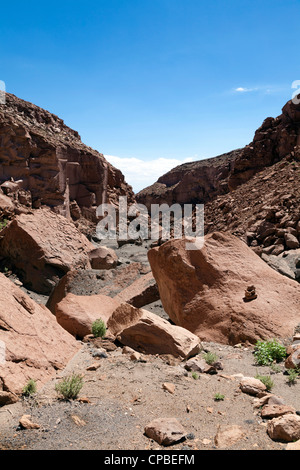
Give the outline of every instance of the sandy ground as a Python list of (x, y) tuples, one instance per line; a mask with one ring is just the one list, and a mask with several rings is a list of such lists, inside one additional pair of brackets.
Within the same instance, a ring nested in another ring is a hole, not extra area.
[[(196, 380), (184, 367), (185, 363), (167, 357), (143, 356), (137, 361), (132, 361), (129, 354), (124, 354), (121, 346), (112, 351), (106, 351), (107, 357), (99, 358), (94, 356), (96, 349), (92, 343), (82, 343), (82, 348), (69, 364), (67, 368), (33, 397), (5, 407), (0, 410), (0, 446), (5, 449), (50, 450), (162, 450), (162, 446), (145, 436), (144, 429), (149, 422), (158, 417), (175, 417), (184, 426), (188, 437), (182, 442), (177, 443), (168, 450), (216, 450), (215, 439), (218, 428), (231, 424), (242, 426), (247, 436), (228, 448), (232, 450), (284, 450), (286, 443), (272, 441), (266, 431), (267, 421), (261, 418), (259, 409), (255, 408), (254, 397), (240, 391), (239, 385), (241, 376), (271, 375), (274, 385), (271, 392), (283, 399), (285, 403), (294, 406), (296, 410), (300, 410), (300, 382), (289, 386), (282, 364), (280, 372), (273, 373), (269, 367), (256, 366), (252, 349), (237, 348), (211, 343), (203, 343), (204, 349), (216, 353), (224, 368), (214, 375), (200, 374)], [(77, 400), (65, 401), (60, 400), (54, 386), (64, 376), (74, 373), (81, 373), (84, 377), (84, 385)], [(25, 430), (19, 428), (19, 418), (28, 413), (33, 421), (41, 427), (36, 430)], [(163, 383), (172, 383), (175, 387), (175, 392), (171, 393), (163, 389)], [(216, 402), (214, 397), (218, 393), (224, 395), (224, 400)], [(90, 371), (86, 369), (93, 364), (98, 364), (97, 370)], [(88, 403), (80, 402), (81, 398), (88, 398)]]

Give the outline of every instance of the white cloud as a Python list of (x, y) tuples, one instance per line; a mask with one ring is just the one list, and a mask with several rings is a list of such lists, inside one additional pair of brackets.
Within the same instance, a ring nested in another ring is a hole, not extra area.
[(261, 85), (253, 87), (246, 88), (248, 87), (238, 87), (231, 90), (234, 93), (244, 93), (257, 92), (265, 94), (269, 94), (278, 93), (286, 90), (286, 87), (281, 86), (277, 85)]
[(258, 89), (256, 88), (250, 88), (239, 87), (237, 88), (233, 91), (242, 93), (255, 91)]
[(132, 157), (126, 158), (115, 156), (105, 155), (105, 157), (112, 165), (121, 170), (125, 177), (126, 182), (131, 185), (136, 193), (157, 181), (158, 178), (173, 168), (181, 164), (197, 160), (198, 156), (190, 157), (192, 158), (177, 159), (159, 158), (148, 161)]

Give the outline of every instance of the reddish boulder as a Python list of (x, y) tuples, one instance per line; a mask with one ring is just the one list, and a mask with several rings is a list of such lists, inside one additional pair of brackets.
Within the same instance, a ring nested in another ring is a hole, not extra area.
[[(80, 269), (68, 272), (61, 278), (52, 291), (46, 305), (55, 315), (55, 307), (69, 292), (78, 295), (91, 295), (102, 294), (111, 297), (115, 297), (123, 291), (125, 296), (120, 299), (123, 301), (131, 300), (136, 306), (141, 307), (140, 302), (146, 301), (154, 296), (154, 290), (153, 281), (148, 283), (142, 280), (146, 274), (150, 272), (150, 267), (137, 262), (133, 262), (128, 265), (120, 266), (114, 269), (104, 270), (100, 273), (96, 270), (90, 269)], [(132, 283), (132, 288), (129, 287)], [(140, 282), (137, 281), (141, 278)]]
[(107, 324), (109, 333), (116, 337), (123, 344), (141, 352), (148, 354), (169, 354), (186, 359), (194, 355), (198, 354), (201, 348), (200, 342), (198, 337), (185, 329), (171, 324), (169, 322), (155, 314), (146, 310), (136, 308), (128, 304), (121, 304), (110, 317)]
[(152, 421), (147, 425), (145, 427), (144, 431), (146, 436), (154, 440), (159, 444), (163, 446), (167, 446), (172, 445), (186, 438), (187, 433), (182, 425), (178, 421), (176, 418), (157, 418)]
[[(173, 322), (197, 334), (202, 340), (233, 344), (248, 341), (254, 344), (257, 340), (275, 337), (285, 338), (292, 335), (299, 321), (299, 312), (300, 290), (297, 282), (281, 275), (271, 268), (242, 241), (231, 234), (214, 232), (205, 237), (204, 247), (199, 250), (186, 250), (186, 240), (182, 239), (168, 241), (158, 248), (153, 248), (147, 253), (154, 276), (157, 282), (163, 307)], [(245, 292), (249, 286), (254, 286), (256, 293), (253, 300), (245, 301)]]
[(140, 308), (155, 301), (159, 300), (159, 293), (158, 289), (157, 284), (151, 271), (137, 279), (131, 284), (120, 292), (115, 298), (123, 302), (129, 303), (135, 307)]
[(55, 307), (55, 313), (57, 322), (66, 330), (75, 337), (82, 338), (92, 332), (92, 325), (94, 321), (100, 318), (107, 324), (109, 319), (112, 314), (121, 303), (117, 300), (103, 295), (77, 296), (69, 292)]
[(102, 247), (95, 248), (90, 251), (89, 256), (90, 261), (92, 269), (111, 269), (116, 267), (118, 262), (118, 257), (113, 249), (102, 246)]
[(268, 423), (267, 430), (268, 434), (272, 440), (277, 440), (287, 442), (292, 442), (296, 441), (300, 439), (300, 417), (296, 414), (286, 414), (284, 415), (273, 419)]
[(30, 378), (37, 382), (38, 387), (54, 377), (57, 369), (63, 369), (68, 362), (81, 347), (79, 343), (57, 323), (52, 313), (45, 307), (36, 303), (2, 274), (0, 274), (0, 342), (5, 345), (4, 352), (5, 359), (0, 367), (0, 390), (16, 394), (20, 394)]
[(73, 223), (69, 221), (63, 216), (54, 213), (48, 209), (41, 209), (29, 214), (18, 215), (2, 232), (0, 242), (0, 255), (4, 258), (8, 258), (9, 262), (18, 272), (24, 284), (36, 292), (48, 294), (59, 279), (67, 272), (72, 269), (90, 267), (89, 256), (89, 251), (94, 248), (87, 238), (78, 231)]

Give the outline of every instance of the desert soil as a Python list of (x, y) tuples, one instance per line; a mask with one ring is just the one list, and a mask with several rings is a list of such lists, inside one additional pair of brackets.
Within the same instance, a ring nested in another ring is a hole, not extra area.
[[(124, 354), (122, 345), (103, 344), (100, 340), (96, 344), (92, 341), (82, 342), (82, 347), (63, 371), (59, 371), (56, 377), (42, 388), (31, 398), (25, 398), (12, 405), (0, 408), (0, 449), (21, 450), (167, 450), (144, 435), (144, 428), (153, 419), (161, 417), (176, 417), (188, 433), (186, 439), (171, 446), (168, 450), (217, 450), (215, 439), (218, 429), (230, 425), (240, 425), (244, 430), (247, 436), (224, 450), (285, 450), (287, 443), (273, 441), (267, 434), (267, 421), (261, 418), (259, 409), (255, 408), (255, 398), (240, 391), (239, 385), (242, 376), (271, 375), (274, 385), (271, 392), (283, 399), (284, 403), (300, 411), (300, 379), (293, 385), (288, 384), (283, 362), (279, 364), (276, 373), (268, 366), (258, 366), (253, 355), (253, 347), (238, 345), (234, 347), (215, 343), (202, 343), (203, 351), (215, 352), (224, 367), (215, 374), (199, 374), (196, 380), (185, 368), (185, 362), (168, 356), (143, 355), (137, 360), (132, 360), (129, 354)], [(55, 390), (55, 384), (72, 373), (83, 374), (84, 384), (76, 400), (64, 401), (59, 398)], [(143, 246), (124, 246), (117, 252), (124, 262), (146, 259), (147, 249)], [(39, 429), (22, 429), (19, 425), (19, 420), (24, 414), (31, 415), (31, 421), (39, 425)], [(166, 316), (159, 301), (147, 307), (161, 315)], [(175, 392), (171, 393), (163, 388), (164, 382), (175, 385)], [(99, 357), (99, 343), (106, 350), (105, 357)], [(33, 294), (34, 299), (44, 303), (46, 299)], [(225, 395), (222, 401), (215, 400), (215, 394)], [(93, 364), (97, 365), (97, 370), (86, 370)]]

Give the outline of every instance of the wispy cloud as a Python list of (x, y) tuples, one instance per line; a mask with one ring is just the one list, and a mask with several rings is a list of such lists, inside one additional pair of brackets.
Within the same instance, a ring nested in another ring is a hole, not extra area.
[(258, 85), (260, 86), (247, 87), (241, 86), (231, 89), (232, 93), (238, 94), (253, 93), (255, 92), (263, 94), (269, 94), (278, 93), (286, 90), (286, 87), (275, 85)]
[(242, 87), (238, 87), (234, 89), (235, 92), (242, 93), (246, 93), (256, 91), (259, 89), (257, 88), (248, 88)]
[(134, 191), (137, 192), (152, 184), (157, 181), (158, 178), (175, 167), (181, 164), (197, 160), (198, 156), (183, 158), (185, 159), (159, 158), (145, 161), (141, 159), (132, 157), (126, 158), (119, 157), (117, 156), (105, 155), (105, 157), (112, 165), (121, 170), (125, 177), (126, 182), (132, 186)]

